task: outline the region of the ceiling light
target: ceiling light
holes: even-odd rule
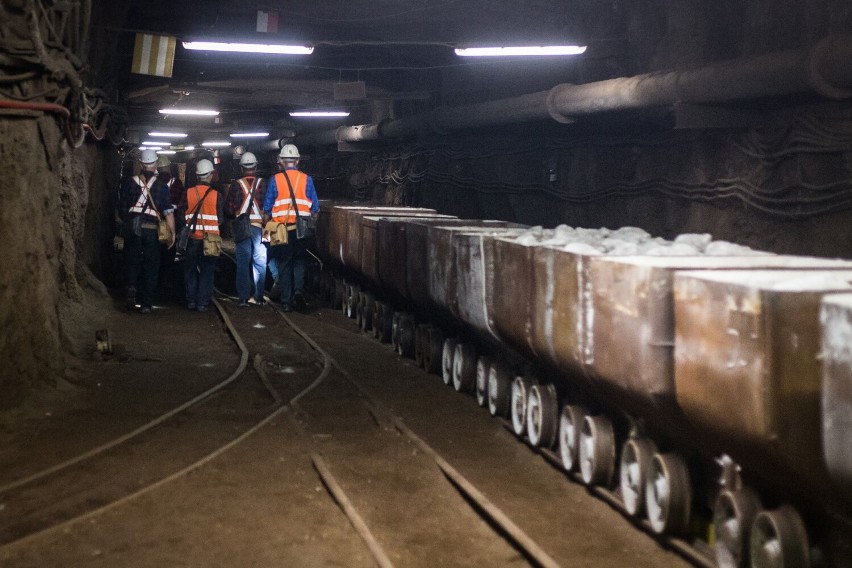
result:
[[[158,150],[156,153],[159,155],[172,155],[176,154],[176,151],[172,150]]]
[[[205,147],[224,147],[229,146],[232,144],[230,142],[224,141],[209,141],[207,142],[203,142],[201,145]]]
[[[350,113],[346,111],[295,111],[288,114],[292,117],[347,117]]]
[[[159,109],[160,114],[173,115],[202,116],[219,116],[219,111],[210,109],[185,109],[169,108]]]
[[[164,147],[157,145],[142,145],[138,147],[141,150],[148,150],[146,149],[155,150],[160,150]]]
[[[235,43],[217,42],[197,41],[199,42],[182,42],[183,47],[187,49],[196,50],[253,53],[283,54],[292,55],[304,55],[311,54],[314,48],[311,46],[272,44]]]
[[[141,145],[148,146],[156,146],[160,145],[168,144],[168,141],[164,140],[157,141],[155,140],[149,140],[141,142]]]
[[[269,132],[247,132],[243,133],[234,133],[230,134],[230,138],[246,138],[267,137],[269,134]]]
[[[191,146],[187,146],[183,149],[186,151],[191,151],[195,150],[195,146],[193,145],[189,145]]]
[[[155,131],[153,132],[149,132],[148,135],[153,137],[176,138],[183,138],[187,137],[187,133],[169,132],[161,132]]]
[[[537,56],[560,55],[577,55],[585,52],[587,46],[580,46],[567,45],[563,46],[527,46],[505,47],[493,47],[459,48],[455,49],[455,53],[460,56]]]

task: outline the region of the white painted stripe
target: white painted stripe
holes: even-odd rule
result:
[[[165,76],[168,52],[169,36],[159,36],[156,67],[155,75],[160,76]]]
[[[290,209],[292,209],[292,199],[289,198],[285,199],[275,200],[274,206],[283,206],[290,205]],[[313,204],[310,200],[300,199],[295,199],[297,205],[302,205],[310,208]]]
[[[150,74],[149,66],[152,43],[153,36],[144,33],[142,41],[142,50],[139,73],[142,74]]]

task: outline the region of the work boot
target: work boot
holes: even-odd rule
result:
[[[270,290],[269,294],[269,298],[274,301],[279,301],[281,298],[281,291],[278,285],[277,280]]]
[[[293,299],[292,304],[293,309],[297,311],[303,311],[306,307],[306,302],[304,296],[302,292],[296,292]]]
[[[135,309],[136,305],[136,296],[137,292],[136,288],[132,286],[128,286],[126,290],[125,301],[125,305],[127,309],[131,310]]]

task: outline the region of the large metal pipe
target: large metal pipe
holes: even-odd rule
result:
[[[281,138],[274,140],[270,140],[259,142],[252,142],[246,145],[248,150],[255,152],[266,152],[277,151],[283,146]]]
[[[551,118],[560,122],[572,122],[574,118],[600,112],[670,106],[680,102],[700,104],[715,103],[807,92],[815,92],[828,98],[841,99],[852,96],[852,36],[826,37],[813,48],[790,50],[754,57],[717,63],[687,70],[644,74],[632,77],[618,78],[579,85],[560,84],[547,91],[459,107],[442,107],[425,114],[373,124],[340,127],[335,130],[299,136],[299,144],[330,144],[338,141],[358,142],[409,137],[427,129],[440,133],[470,128],[539,120]]]
[[[729,61],[688,70],[646,74],[628,78],[619,78],[581,85],[559,85],[551,90],[551,104],[555,112],[567,117],[586,115],[604,111],[634,109],[672,105],[678,102],[697,103],[717,103],[813,91],[830,98],[844,98],[852,95],[852,73],[847,70],[852,56],[852,41],[848,38],[827,38],[811,50],[790,50],[747,59]],[[836,70],[845,67],[845,73]]]

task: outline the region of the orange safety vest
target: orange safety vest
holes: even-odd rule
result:
[[[214,189],[210,193],[203,202],[197,218],[195,230],[190,234],[190,238],[197,239],[202,239],[205,232],[217,235],[220,234],[217,207],[218,192]],[[192,221],[197,203],[202,199],[209,188],[210,187],[206,185],[201,184],[187,190],[187,208],[185,214],[185,221],[188,226]]]
[[[291,169],[276,174],[274,178],[276,184],[277,196],[272,208],[272,219],[279,223],[295,225],[295,216],[293,212],[292,200],[288,184],[284,176],[287,175],[292,185],[295,198],[298,216],[310,217],[312,202],[306,197],[307,175],[295,169]]]
[[[249,208],[249,197],[254,187],[254,195],[252,199],[253,203],[251,204],[249,213],[250,223],[258,226],[262,226],[262,219],[258,202],[258,191],[262,182],[262,178],[258,177],[248,176],[238,179],[237,181],[242,191],[243,201],[240,209],[237,214],[240,215],[246,212]],[[254,180],[251,182],[248,180]]]

